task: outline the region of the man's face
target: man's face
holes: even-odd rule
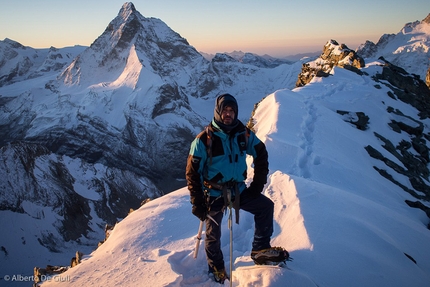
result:
[[[233,122],[235,117],[235,113],[233,109],[229,106],[226,106],[222,111],[221,117],[223,124],[227,125],[231,125]]]

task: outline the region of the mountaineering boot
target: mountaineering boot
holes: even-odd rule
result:
[[[281,247],[272,247],[270,248],[251,252],[251,257],[255,264],[260,265],[278,265],[278,264],[289,260],[289,255],[288,251]]]
[[[209,269],[209,276],[212,277],[215,282],[222,284],[224,284],[224,281],[229,278],[224,268],[223,268],[219,270],[218,271],[216,267],[211,268],[210,266]]]

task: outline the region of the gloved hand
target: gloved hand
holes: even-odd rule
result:
[[[192,206],[192,214],[194,215],[202,221],[205,221],[207,216],[207,208],[205,204],[197,204]]]
[[[256,198],[260,195],[263,190],[264,186],[264,184],[263,184],[252,182],[248,188],[244,190],[243,194],[244,193],[246,193],[246,197],[247,196],[250,198]]]

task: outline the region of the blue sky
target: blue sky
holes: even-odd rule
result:
[[[241,51],[276,56],[282,56],[305,52],[320,51],[327,40],[334,39],[354,49],[360,44],[368,40],[376,42],[384,33],[398,33],[405,23],[424,19],[430,12],[430,4],[428,0],[412,0],[408,1],[388,0],[364,0],[352,2],[341,0],[310,0],[304,1],[276,0],[257,1],[249,0],[219,0],[215,1],[195,0],[159,0],[155,1],[143,0],[131,1],[143,16],[159,18],[183,37],[198,50],[209,53]],[[6,1],[0,2],[0,41],[7,37],[24,45],[36,48],[61,47],[77,45],[89,46],[105,29],[111,20],[115,18],[125,1],[121,0],[102,1],[98,0],[76,0],[72,1],[54,0],[24,0]]]

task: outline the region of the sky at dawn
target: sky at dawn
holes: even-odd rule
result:
[[[426,0],[399,1],[395,0],[363,0],[359,2],[348,2],[337,0],[324,1],[310,0],[306,1],[274,0],[267,1],[223,0],[213,1],[183,0],[179,1],[171,0],[150,1],[146,0],[131,1],[144,17],[154,17],[162,20],[172,29],[183,37],[199,51],[209,53],[240,51],[280,57],[299,53],[320,51],[328,40],[333,39],[353,49],[367,40],[375,42],[385,33],[398,33],[406,23],[424,19],[430,12],[430,3]],[[102,1],[98,0],[76,0],[72,1],[54,0],[28,0],[4,1],[0,1],[0,40],[7,38],[14,40],[25,46],[36,48],[62,47],[78,45],[89,46],[105,29],[111,20],[115,18],[125,1],[121,0]]]

